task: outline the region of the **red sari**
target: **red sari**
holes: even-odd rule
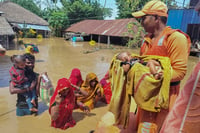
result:
[[[55,104],[55,99],[59,91],[66,87],[70,89],[68,92],[67,96],[64,99],[60,104],[59,107],[59,115],[57,119],[51,121],[51,126],[56,128],[65,129],[70,128],[68,127],[73,127],[76,123],[73,119],[72,114],[75,104],[75,98],[73,90],[68,79],[64,78],[60,79],[59,78],[56,89],[52,97],[51,96],[49,111],[50,115],[51,113],[51,106],[52,108]]]
[[[81,73],[79,69],[78,68],[74,68],[71,73],[70,77],[69,78],[70,82],[74,85],[81,86],[81,85],[83,82]],[[73,90],[77,90],[74,88],[73,86]]]
[[[109,104],[112,96],[111,86],[111,82],[107,80],[109,80],[109,73],[108,71],[102,79],[101,79],[100,83],[102,86],[104,91],[105,99],[105,103],[108,104]]]

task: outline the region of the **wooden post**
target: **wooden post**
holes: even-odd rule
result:
[[[101,40],[101,36],[99,34],[98,36],[98,47],[99,47]]]
[[[46,35],[46,30],[44,31],[45,33],[44,38],[48,37]]]
[[[6,49],[9,49],[8,39],[8,35],[6,35]]]
[[[90,40],[94,39],[93,38],[92,34],[91,33]]]
[[[100,35],[98,35],[98,42],[99,44],[101,40],[100,39]]]
[[[107,41],[108,47],[109,49],[110,43],[110,36],[108,36]]]

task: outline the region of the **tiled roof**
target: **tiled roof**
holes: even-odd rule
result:
[[[91,34],[102,35],[111,36],[124,37],[129,35],[124,35],[125,32],[127,32],[127,28],[126,28],[128,23],[131,22],[136,22],[137,20],[133,18],[128,18],[130,19],[126,19],[108,20],[84,20],[80,22],[76,23],[72,25],[64,31],[69,32],[78,32],[83,33],[83,32],[87,34]],[[133,28],[134,33],[135,32],[137,32],[137,28],[135,25]]]

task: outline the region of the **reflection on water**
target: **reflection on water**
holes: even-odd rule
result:
[[[88,42],[76,42],[66,41],[62,38],[51,38],[49,39],[44,39],[40,40],[34,39],[24,39],[24,43],[32,43],[37,44],[40,51],[38,54],[35,54],[36,59],[35,70],[37,73],[47,72],[54,85],[55,86],[58,79],[64,77],[68,78],[73,68],[79,68],[81,71],[84,80],[87,73],[92,72],[96,73],[99,79],[103,77],[109,68],[110,62],[114,54],[120,51],[125,51],[125,49],[98,49],[94,47],[90,46]],[[0,130],[13,133],[36,132],[42,133],[51,132],[65,132],[63,131],[50,128],[50,120],[48,112],[44,106],[38,106],[43,109],[39,116],[35,117],[31,116],[20,117],[16,117],[15,113],[16,95],[10,95],[8,90],[9,74],[9,70],[12,65],[10,58],[13,54],[23,54],[24,50],[22,46],[16,49],[8,50],[5,56],[0,56]],[[80,120],[75,127],[67,130],[68,133],[74,133],[82,131],[89,131],[95,128],[96,124],[99,119],[99,116],[101,116],[106,112],[106,107],[95,109],[92,113],[97,113],[97,115],[90,117],[81,115],[83,120],[86,119],[87,122]],[[182,84],[186,81],[189,75],[198,61],[198,57],[189,57],[188,70],[186,77]],[[138,53],[138,50],[128,50],[129,52],[133,52]],[[102,44],[99,46],[105,47],[108,45]]]

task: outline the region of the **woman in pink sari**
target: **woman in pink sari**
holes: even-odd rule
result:
[[[51,126],[57,128],[64,129],[62,130],[69,128],[69,127],[73,127],[76,123],[73,118],[72,115],[73,110],[75,105],[75,98],[73,90],[68,79],[64,78],[60,79],[59,78],[56,89],[52,97],[51,98],[50,103],[49,112],[51,116]]]
[[[161,130],[160,133],[179,133],[177,132],[186,133],[199,133],[200,131],[200,85],[200,62],[198,62],[190,77],[187,81],[183,89],[178,96],[173,108],[166,118],[163,125]]]

